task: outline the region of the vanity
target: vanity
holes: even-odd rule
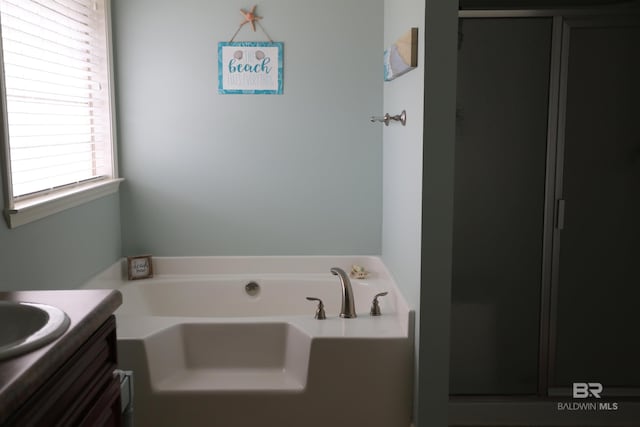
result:
[[[114,374],[117,364],[115,310],[122,304],[121,292],[110,290],[56,290],[43,291],[0,292],[0,302],[26,302],[34,304],[45,304],[62,310],[68,318],[68,326],[63,333],[51,341],[27,352],[0,361],[0,425],[17,425],[21,426],[42,425],[121,426],[120,407],[120,379]],[[4,329],[10,325],[0,325]]]

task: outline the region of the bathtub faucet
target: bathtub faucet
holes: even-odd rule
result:
[[[357,317],[355,309],[354,300],[351,283],[347,274],[343,269],[336,267],[330,269],[331,273],[339,277],[341,283],[342,293],[342,303],[341,310],[339,316],[343,318],[353,318]]]

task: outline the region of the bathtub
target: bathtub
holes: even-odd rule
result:
[[[134,371],[134,419],[137,426],[306,427],[327,426],[408,427],[411,423],[413,364],[413,314],[380,259],[375,257],[157,257],[153,259],[154,278],[126,281],[126,261],[119,262],[87,282],[86,288],[113,288],[122,291],[124,303],[116,312],[120,369]],[[366,279],[351,279],[357,315],[355,319],[340,319],[341,291],[339,279],[328,271],[338,266],[348,272],[353,264],[363,265],[370,273]],[[380,302],[381,316],[370,316],[371,303],[375,295],[384,291],[390,292]],[[314,319],[316,304],[305,297],[321,298],[325,306],[327,320]]]

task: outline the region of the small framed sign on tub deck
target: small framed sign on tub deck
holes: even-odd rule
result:
[[[219,83],[218,92],[222,94],[282,94],[283,88],[283,42],[219,42],[218,47],[218,77]]]
[[[144,279],[153,277],[153,264],[151,255],[144,255],[140,256],[131,256],[127,257],[127,266],[128,280],[133,280]]]

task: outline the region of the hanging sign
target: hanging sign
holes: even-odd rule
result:
[[[283,42],[219,42],[218,47],[218,92],[222,94],[283,94]]]

